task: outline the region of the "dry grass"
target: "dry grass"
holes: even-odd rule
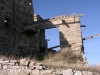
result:
[[[43,59],[45,60],[39,61],[50,68],[66,68],[73,67],[71,68],[78,67],[82,67],[80,65],[81,63],[82,66],[83,62],[82,64],[83,59],[82,56],[76,54],[69,48],[66,50],[64,49],[59,52],[54,54],[52,53],[50,53],[46,54],[45,58]],[[80,64],[79,64],[79,63],[80,63]]]
[[[83,63],[83,59],[82,56],[75,54],[69,47],[68,49],[64,49],[56,53],[49,52],[45,54],[43,53],[35,53],[33,57],[32,55],[25,57],[25,58],[29,60],[30,61],[39,62],[48,67],[48,68],[59,69],[64,69],[71,68],[77,70],[83,71],[88,70],[89,71],[96,72],[100,73],[99,70],[100,72],[100,65],[95,65],[88,67],[89,68],[84,67]],[[15,59],[17,58],[16,57],[17,56],[12,56],[12,55],[8,57],[9,56],[1,55],[0,54],[0,58],[11,59]],[[20,57],[16,59],[21,60],[20,59],[24,57]]]
[[[89,67],[92,71],[99,72],[100,74],[100,64],[96,65],[93,65]]]

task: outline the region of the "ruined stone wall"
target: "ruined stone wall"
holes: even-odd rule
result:
[[[37,27],[40,29],[45,29],[54,27],[58,27],[59,31],[60,40],[60,44],[61,48],[64,48],[69,47],[73,50],[79,53],[81,52],[85,52],[84,51],[82,47],[83,44],[82,39],[81,25],[80,22],[80,16],[75,16],[77,17],[71,16],[59,16],[57,17],[51,18],[47,20],[43,20],[45,21],[43,23],[39,23],[41,24]]]
[[[69,16],[63,15],[65,16],[59,16],[52,18],[43,20],[38,27],[40,29],[45,29],[54,27],[58,27],[59,31],[60,44],[61,50],[67,50],[68,47],[72,49],[71,50],[75,52],[76,53],[78,53],[76,54],[82,56],[84,63],[87,64],[87,61],[84,54],[84,49],[83,45],[82,34],[80,20],[80,16],[83,16],[81,15],[73,15]]]
[[[61,49],[64,50],[62,49],[67,50],[68,47],[72,49],[76,54],[81,56],[83,59],[83,61],[82,61],[84,64],[87,64],[87,60],[84,54],[84,50],[82,36],[81,26],[80,21],[80,17],[75,17],[69,16],[68,18],[67,16],[65,20],[64,18],[65,23],[61,25],[59,25],[58,29],[59,29],[60,43]],[[88,65],[84,65],[86,66]]]
[[[33,17],[34,15],[33,11],[32,0],[0,0],[0,51],[3,52],[1,51],[8,52],[12,52],[19,53],[19,50],[23,48],[24,51],[25,49],[34,50],[34,49],[38,50],[38,35],[37,35],[38,33],[33,36],[34,35],[30,36],[28,36],[25,32],[24,34],[25,30],[25,26],[26,27],[29,25],[31,25],[34,19]],[[33,43],[34,42],[36,43]]]

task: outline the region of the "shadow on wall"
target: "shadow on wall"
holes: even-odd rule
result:
[[[65,38],[63,33],[61,31],[59,32],[60,38],[60,44],[61,50],[67,48],[71,48],[71,43],[70,45],[67,39],[68,38]]]

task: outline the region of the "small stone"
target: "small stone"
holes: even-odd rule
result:
[[[20,59],[20,65],[23,65],[26,60],[27,59]]]
[[[23,65],[26,66],[30,65],[29,64],[29,61],[25,61]]]
[[[35,66],[31,66],[30,65],[29,69],[33,70],[37,68]]]
[[[20,61],[20,65],[27,66],[28,66],[29,63],[30,62],[25,59],[21,59]]]
[[[44,68],[41,66],[37,66],[33,67],[36,68],[38,70],[42,70]]]
[[[7,65],[3,65],[3,69],[7,69],[9,67]]]
[[[29,67],[31,67],[35,65],[35,62],[30,62]]]

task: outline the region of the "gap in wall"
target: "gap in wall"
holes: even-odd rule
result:
[[[60,43],[59,32],[58,28],[53,28],[49,29],[45,29],[45,33],[46,39],[50,40],[48,42],[48,48],[60,45]],[[52,49],[57,51],[60,50],[60,47],[56,47],[58,48],[54,48]]]

